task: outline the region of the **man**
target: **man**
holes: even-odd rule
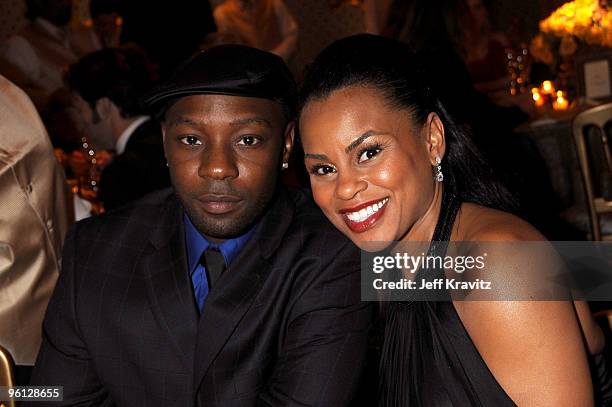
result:
[[[113,161],[102,171],[100,182],[100,196],[106,210],[112,209],[141,197],[150,192],[171,186],[163,150],[162,135],[159,123],[147,116],[138,102],[145,92],[151,89],[154,77],[145,58],[137,50],[105,49],[87,55],[70,67],[67,82],[75,97],[74,103],[78,108],[84,121],[90,128],[97,127],[99,131],[87,133],[102,133],[110,139],[117,155]]]
[[[0,75],[0,194],[2,201],[0,208],[0,302],[0,345],[8,349],[17,364],[16,376],[19,384],[27,384],[41,341],[41,326],[44,313],[58,276],[61,248],[70,218],[66,198],[66,186],[63,172],[56,159],[45,129],[32,103],[24,92]]]
[[[345,406],[351,403],[363,366],[371,310],[369,304],[360,302],[359,252],[326,221],[307,194],[285,190],[276,183],[292,149],[295,84],[283,60],[273,54],[240,45],[225,45],[197,54],[145,101],[162,116],[165,150],[174,190],[157,193],[116,212],[78,223],[67,239],[63,270],[46,316],[44,343],[35,368],[33,385],[64,385],[64,403],[181,406],[195,405],[208,406]]]

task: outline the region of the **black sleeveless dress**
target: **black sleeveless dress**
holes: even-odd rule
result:
[[[449,294],[448,301],[442,302],[419,301],[407,302],[396,301],[382,304],[382,310],[386,320],[380,368],[379,407],[397,407],[430,406],[434,407],[459,406],[516,406],[496,380],[479,353],[455,310]],[[453,194],[444,194],[439,219],[434,232],[428,255],[445,256],[453,225],[461,203]],[[611,380],[601,356],[597,355],[591,361],[597,406],[608,405],[612,391]],[[434,278],[444,278],[444,270],[427,270],[434,273]]]
[[[384,407],[433,406],[437,407],[456,406],[516,406],[494,378],[470,338],[453,306],[449,295],[449,302],[416,301],[412,302],[389,302],[382,305],[386,320],[384,340],[381,358],[381,385],[379,391],[379,405]],[[451,194],[444,194],[439,218],[428,253],[433,256],[445,256],[453,225],[461,202]],[[427,270],[436,274],[433,278],[444,277],[444,270]]]

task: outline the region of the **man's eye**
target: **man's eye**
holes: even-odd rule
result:
[[[358,162],[361,163],[365,161],[369,160],[377,155],[381,150],[381,148],[376,147],[378,148],[370,148],[362,151],[360,155],[359,156]]]
[[[187,136],[183,136],[179,138],[179,141],[184,144],[187,145],[201,145],[202,143],[198,138],[194,136],[189,135]]]
[[[335,168],[331,166],[325,165],[320,165],[312,168],[311,171],[313,174],[320,175],[326,175],[331,174],[336,172]]]
[[[238,143],[239,145],[243,145],[250,146],[255,145],[261,142],[259,138],[254,136],[243,136]]]

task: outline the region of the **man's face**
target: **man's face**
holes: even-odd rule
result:
[[[163,123],[164,147],[173,185],[178,196],[194,225],[209,239],[218,241],[241,235],[259,218],[272,198],[283,160],[287,161],[292,145],[292,124],[287,125],[281,106],[275,102],[258,98],[218,95],[196,95],[178,99],[167,112]]]
[[[104,140],[110,144],[114,144],[120,135],[121,134],[115,134],[109,115],[100,116],[99,111],[95,110],[77,93],[73,91],[71,94],[71,106],[75,109],[78,114],[72,117],[79,122],[77,122],[77,126],[81,129],[83,133],[88,135],[95,140]]]

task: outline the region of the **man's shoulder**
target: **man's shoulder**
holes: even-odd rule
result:
[[[298,236],[304,245],[313,247],[325,246],[329,249],[342,247],[349,248],[354,247],[348,238],[334,227],[325,216],[315,202],[310,191],[305,189],[288,189],[287,193],[294,207],[294,211],[292,221],[286,233],[289,236]]]
[[[129,229],[133,230],[137,233],[145,233],[158,227],[163,220],[167,217],[169,211],[177,208],[179,204],[172,188],[167,188],[149,194],[142,198],[98,216],[88,218],[78,222],[77,226],[81,233],[97,233],[112,234]]]
[[[303,218],[307,218],[313,221],[326,222],[327,220],[324,215],[314,201],[311,191],[307,189],[299,188],[286,188],[285,192],[294,206],[295,208],[294,221],[299,221]]]

